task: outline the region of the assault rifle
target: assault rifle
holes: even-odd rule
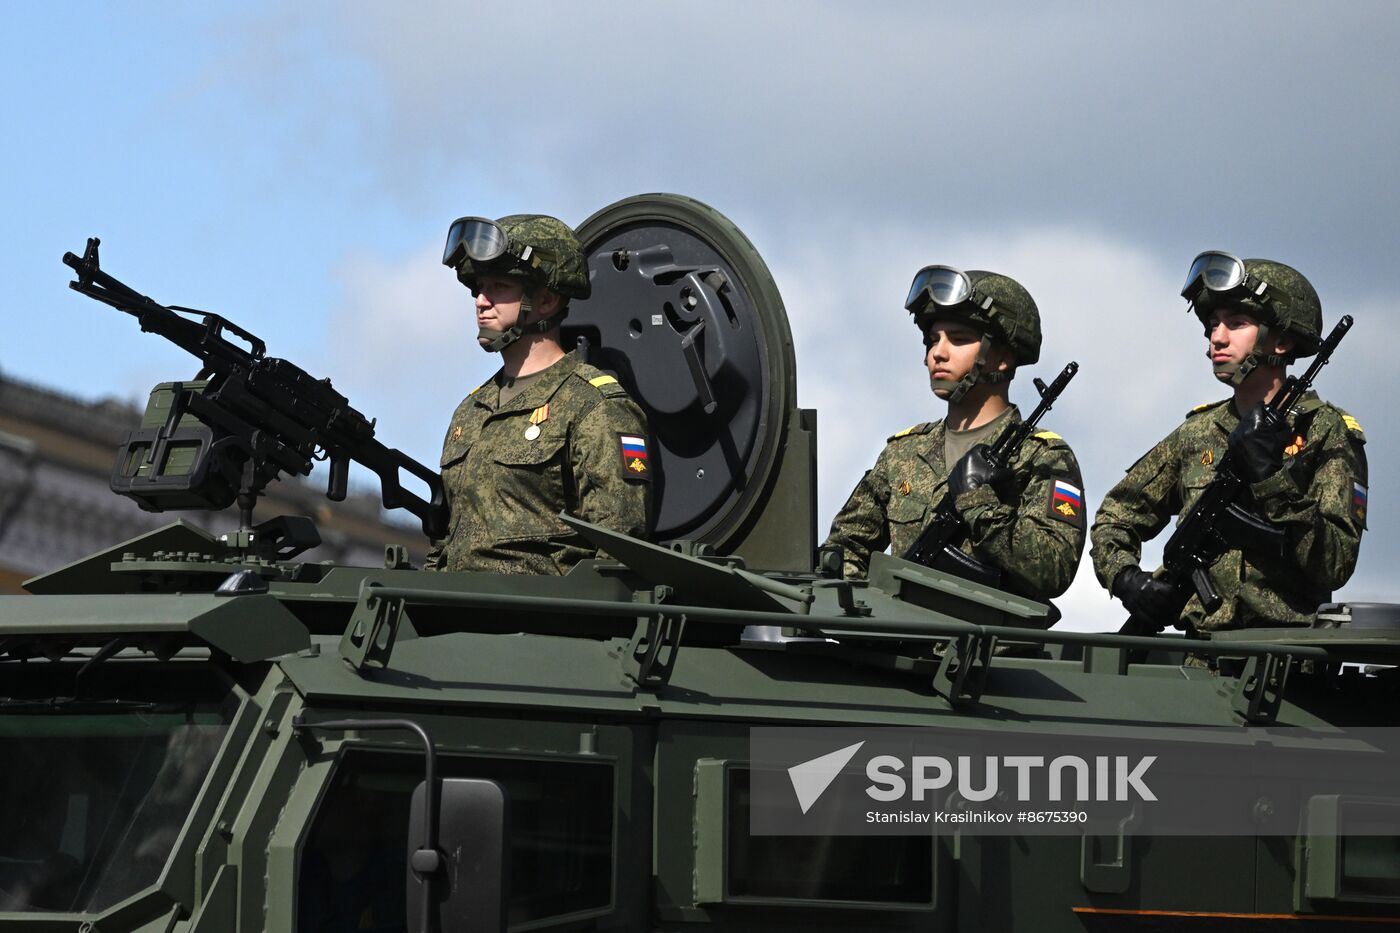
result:
[[[994,587],[1000,585],[1001,571],[979,561],[959,549],[969,530],[957,510],[951,489],[935,507],[933,516],[915,541],[902,555],[903,559],[911,561]],[[1039,377],[1033,381],[1041,400],[1029,417],[1017,423],[1006,426],[989,449],[989,458],[996,467],[1008,467],[1027,438],[1034,432],[1039,421],[1050,409],[1078,370],[1078,362],[1070,362],[1048,387]]]
[[[166,383],[153,390],[142,427],[126,435],[112,475],[112,490],[132,498],[146,511],[187,508],[221,509],[238,502],[243,533],[250,531],[252,507],[267,485],[282,474],[308,475],[315,460],[329,460],[328,498],[338,502],[346,497],[349,462],[356,461],[379,475],[384,508],[405,508],[420,519],[425,535],[440,538],[446,531],[447,508],[440,474],[374,439],[375,423],[351,407],[346,397],[289,361],[265,356],[264,341],[217,314],[176,306],[161,306],[100,269],[98,238],[89,238],[82,258],[67,252],[62,261],[78,274],[70,288],[136,317],[143,331],[159,334],[200,359],[202,368],[193,381]],[[426,485],[428,500],[402,487],[400,470],[406,471]],[[247,348],[226,338],[225,331],[247,343]]]
[[[1194,591],[1208,614],[1217,611],[1223,600],[1210,579],[1209,570],[1228,550],[1248,550],[1254,553],[1283,557],[1286,531],[1248,511],[1239,503],[1249,484],[1238,472],[1228,451],[1217,462],[1215,478],[1207,485],[1165,545],[1163,564],[1153,577],[1174,586],[1177,598],[1172,615],[1178,618]],[[1310,389],[1314,381],[1352,325],[1352,316],[1344,315],[1323,342],[1309,368],[1300,376],[1289,376],[1265,408],[1267,419],[1284,419]],[[1156,635],[1166,626],[1133,614],[1120,629],[1121,634]]]

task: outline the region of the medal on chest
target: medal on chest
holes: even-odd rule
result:
[[[540,425],[549,418],[549,406],[547,402],[546,404],[532,411],[529,417],[529,424],[524,433],[525,439],[532,441],[537,439],[541,433]]]

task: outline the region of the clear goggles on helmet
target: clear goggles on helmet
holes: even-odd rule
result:
[[[1255,288],[1242,260],[1231,254],[1213,250],[1200,253],[1192,263],[1180,295],[1194,304],[1207,294],[1216,299],[1251,296],[1262,296],[1266,286],[1261,282]]]
[[[919,270],[913,279],[905,304],[906,309],[916,314],[927,309],[929,305],[950,309],[971,302],[986,310],[993,304],[990,298],[981,301],[977,300],[970,278],[962,271],[943,265],[930,265]]]
[[[464,257],[478,263],[490,262],[504,255],[509,246],[509,238],[499,224],[486,218],[470,216],[457,219],[450,225],[442,260],[443,264],[449,266],[458,266]]]

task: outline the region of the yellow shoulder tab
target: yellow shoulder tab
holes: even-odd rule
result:
[[[1211,407],[1212,403],[1207,402],[1195,406],[1191,409],[1191,413],[1197,413],[1205,410],[1210,407]]]
[[[1034,437],[1044,440],[1063,440],[1063,438],[1054,431],[1046,430],[1035,433]]]
[[[606,399],[627,399],[627,393],[625,389],[615,376],[602,373],[589,377],[586,370],[576,374],[599,392],[600,396]],[[591,372],[598,373],[596,369]]]
[[[933,423],[925,422],[911,426],[892,435],[887,438],[887,443],[910,436],[917,435],[927,435],[934,427]]]
[[[1363,444],[1366,443],[1366,436],[1360,424],[1355,417],[1344,411],[1337,409],[1344,426],[1347,430],[1347,435],[1352,441]]]

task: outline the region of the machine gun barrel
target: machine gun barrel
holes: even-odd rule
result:
[[[1153,576],[1175,588],[1177,599],[1172,606],[1178,616],[1194,592],[1208,613],[1215,612],[1224,602],[1209,578],[1209,569],[1228,551],[1247,547],[1282,554],[1285,534],[1276,526],[1246,510],[1239,501],[1248,484],[1235,467],[1229,451],[1218,461],[1215,478],[1208,484],[1164,546],[1163,565]],[[1314,360],[1301,376],[1290,376],[1266,406],[1266,418],[1286,419],[1290,411],[1300,402],[1352,326],[1354,318],[1344,314],[1320,346]],[[1120,627],[1120,634],[1147,635],[1160,633],[1164,625],[1134,614]]]
[[[68,251],[62,261],[77,273],[78,279],[68,284],[73,290],[137,317],[143,331],[159,334],[207,363],[213,358],[226,365],[248,367],[265,355],[265,346],[263,341],[217,314],[185,308],[166,307],[137,292],[100,268],[99,238],[89,238],[82,258]],[[249,343],[249,349],[245,350],[223,338],[223,330],[228,330]],[[202,315],[203,321],[191,320],[176,312]]]
[[[951,490],[936,505],[933,516],[915,541],[901,557],[906,560],[947,571],[994,586],[999,583],[999,572],[975,560],[958,549],[968,530],[956,509]],[[1070,361],[1048,387],[1039,379],[1034,381],[1041,400],[1028,417],[1003,429],[990,448],[990,458],[996,467],[1007,467],[1078,371],[1078,362]]]
[[[128,444],[113,479],[114,488],[137,499],[143,508],[226,507],[236,496],[247,511],[265,486],[283,472],[309,474],[314,458],[330,460],[327,496],[336,502],[345,498],[350,460],[357,462],[378,474],[385,508],[405,508],[420,519],[425,535],[438,538],[446,532],[447,507],[440,473],[375,440],[375,423],[359,412],[325,379],[317,379],[287,360],[266,357],[263,340],[217,314],[157,303],[100,269],[99,239],[90,237],[82,257],[66,252],[62,261],[78,274],[70,288],[136,317],[142,330],[160,335],[200,359],[202,366],[195,383],[173,383],[169,411],[164,427]],[[175,476],[162,475],[167,451],[177,436],[196,450],[190,463]],[[401,470],[420,480],[428,490],[427,499],[402,487]],[[199,423],[194,429],[181,427],[186,413]],[[228,339],[227,333],[243,340],[246,348]]]

